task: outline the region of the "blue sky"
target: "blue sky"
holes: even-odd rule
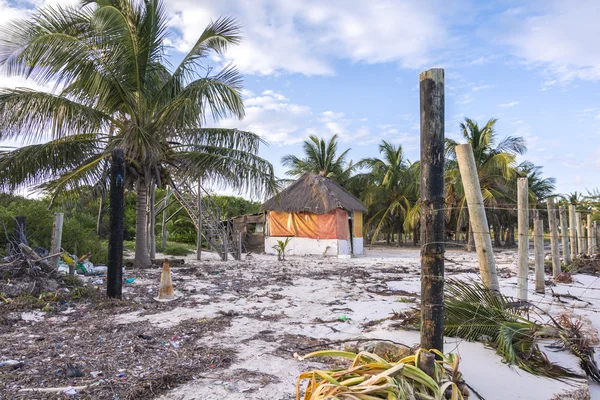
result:
[[[243,26],[245,40],[222,57],[211,61],[216,65],[233,62],[244,74],[247,116],[243,121],[227,120],[210,123],[217,126],[232,127],[256,132],[271,144],[261,154],[274,164],[279,176],[286,171],[278,162],[284,154],[300,152],[301,142],[310,134],[327,137],[337,133],[340,137],[340,148],[351,148],[350,156],[354,161],[377,154],[377,144],[383,139],[402,144],[410,160],[418,160],[419,125],[418,74],[435,66],[446,70],[446,137],[458,138],[458,124],[466,116],[483,123],[493,117],[498,118],[497,129],[499,136],[524,136],[529,149],[524,158],[544,167],[544,175],[556,177],[558,193],[599,187],[600,153],[600,48],[596,41],[600,34],[600,1],[583,0],[515,1],[484,1],[302,0],[224,0],[220,1],[170,0],[165,3],[171,18],[170,57],[174,63],[188,49],[211,19],[226,15],[236,17]],[[0,22],[25,13],[33,6],[49,2],[0,1]],[[31,84],[2,78],[0,83],[9,86]]]

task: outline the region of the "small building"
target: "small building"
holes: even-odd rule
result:
[[[262,213],[249,214],[238,216],[231,219],[230,220],[231,227],[234,239],[241,235],[242,241],[242,252],[260,254],[265,251],[265,212],[260,212]]]
[[[329,178],[311,173],[306,173],[280,193],[263,204],[261,210],[266,212],[265,249],[266,254],[276,254],[275,246],[278,240],[284,240],[289,237],[290,241],[286,249],[286,254],[295,255],[319,255],[346,256],[363,254],[363,215],[366,211],[365,206],[357,199],[336,182]]]

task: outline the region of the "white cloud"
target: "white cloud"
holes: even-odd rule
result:
[[[273,90],[265,90],[259,95],[248,93],[245,99],[246,115],[243,120],[228,118],[212,124],[212,126],[227,128],[234,128],[254,132],[270,143],[279,146],[293,145],[302,142],[310,135],[315,135],[327,139],[337,134],[342,142],[360,145],[368,144],[381,141],[381,137],[396,132],[391,125],[379,125],[380,134],[371,135],[371,129],[362,119],[354,120],[346,117],[343,112],[328,110],[320,112],[314,112],[310,106],[294,103],[281,93]]]
[[[205,0],[171,0],[166,3],[168,9],[174,16],[170,23],[181,35],[173,41],[176,49],[183,52],[189,50],[208,23],[222,15],[232,15],[239,19],[244,31],[244,42],[229,50],[222,61],[233,61],[243,73],[267,75],[283,72],[310,75],[325,75],[334,73],[333,60],[337,58],[349,59],[356,62],[376,63],[381,62],[396,62],[405,67],[418,67],[438,60],[440,49],[452,40],[445,26],[445,21],[430,2],[400,2],[389,0],[366,2],[359,0],[333,0],[325,2],[317,0],[255,0],[251,2],[240,0],[217,2]]]
[[[520,104],[519,101],[514,101],[507,103],[499,104],[500,107],[505,108],[513,107]]]
[[[533,65],[543,67],[546,73],[553,77],[544,84],[546,88],[551,85],[568,83],[576,79],[600,81],[600,52],[597,51],[598,47],[597,39],[600,35],[600,26],[597,22],[600,18],[600,8],[597,0],[578,0],[575,5],[571,0],[553,0],[547,3],[540,3],[535,9],[535,15],[524,18],[518,14],[513,21],[512,34],[508,41],[517,55]]]
[[[477,85],[479,86],[474,86],[473,85],[472,90],[476,92],[481,90],[490,89],[494,87],[493,85]]]
[[[463,105],[467,104],[475,100],[474,99],[470,94],[466,94],[461,96],[455,101],[456,104]]]

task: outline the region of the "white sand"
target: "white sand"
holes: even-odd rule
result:
[[[215,285],[194,276],[182,276],[173,268],[174,278],[185,278],[183,285],[180,280],[177,288],[185,293],[184,297],[197,299],[196,305],[179,307],[171,311],[149,315],[134,313],[118,316],[119,323],[147,320],[162,327],[176,326],[182,320],[213,318],[221,312],[237,312],[230,327],[202,339],[202,344],[234,348],[237,352],[234,363],[226,370],[216,370],[172,390],[160,399],[294,399],[296,378],[301,372],[320,366],[315,360],[298,361],[293,358],[292,349],[287,353],[277,352],[285,343],[286,334],[333,340],[364,338],[389,339],[411,345],[418,343],[419,332],[389,328],[394,321],[384,321],[367,329],[360,324],[386,318],[392,313],[410,309],[415,303],[398,301],[399,296],[385,296],[371,292],[389,289],[418,293],[420,289],[420,258],[418,249],[390,248],[385,250],[367,250],[367,255],[351,259],[290,257],[286,262],[278,263],[276,257],[255,255],[241,262],[219,262],[215,254],[205,253],[202,265],[222,271],[224,285]],[[447,337],[444,350],[458,353],[462,356],[461,370],[466,381],[488,400],[500,399],[547,400],[561,393],[588,386],[585,382],[572,387],[557,381],[533,376],[517,369],[511,369],[492,351],[479,344]],[[548,289],[545,297],[534,293],[534,281],[529,282],[530,300],[554,315],[568,311],[588,318],[596,329],[600,329],[600,279],[580,275],[575,277],[578,283],[553,287],[554,293],[569,293],[583,298],[593,304],[571,301],[566,304],[557,303]],[[477,267],[476,254],[452,250],[447,252],[447,257],[457,263],[446,262],[447,270],[464,270]],[[516,251],[504,251],[495,253],[498,268],[516,272]],[[550,359],[580,372],[576,358],[566,352],[558,353],[547,352]],[[516,295],[516,278],[501,273],[501,291],[507,295]],[[242,369],[277,376],[277,381],[265,384],[256,376],[246,377]],[[236,282],[256,282],[252,289],[241,294],[236,289]],[[278,283],[272,275],[287,275],[292,279],[293,285]],[[478,278],[475,273],[447,272],[459,279]],[[324,321],[332,321],[343,315],[350,321],[314,322],[317,317]],[[361,277],[356,272],[367,271],[370,275]],[[351,273],[339,274],[348,268],[353,268]],[[198,303],[208,300],[210,304],[202,305]]]

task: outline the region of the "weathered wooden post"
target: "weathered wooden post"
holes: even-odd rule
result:
[[[431,69],[420,74],[420,156],[421,164],[420,179],[421,185],[420,189],[421,209],[420,223],[421,227],[421,347],[428,349],[437,349],[443,352],[444,312],[444,254],[445,250],[444,239],[444,207],[445,203],[444,192],[444,146],[445,142],[444,125],[445,100],[444,87],[444,69]]]
[[[124,194],[125,162],[124,153],[122,149],[114,149],[112,153],[112,157],[110,181],[110,227],[108,249],[107,290],[107,296],[115,298],[121,298],[122,294],[122,269],[124,226]]]
[[[560,223],[561,229],[562,251],[564,264],[567,266],[571,264],[571,256],[569,242],[568,226],[567,221],[567,216],[565,207],[561,205],[559,208]]]
[[[499,286],[492,246],[492,242],[480,187],[478,175],[472,148],[470,144],[461,144],[456,147],[456,153],[462,181],[467,201],[468,211],[471,226],[474,233],[474,240],[478,258],[481,278],[484,284],[488,289],[499,292]]]
[[[569,231],[571,250],[571,259],[573,260],[577,257],[579,253],[577,237],[577,221],[575,205],[569,204]]]
[[[594,231],[593,229],[594,237],[594,254],[598,253],[598,227],[596,223],[596,221],[594,221]]]
[[[196,259],[201,261],[202,245],[202,211],[203,213],[202,206],[202,180],[203,179],[199,178],[198,183],[197,206],[198,210],[198,214],[197,227],[198,225],[197,234],[197,246]]]
[[[26,233],[27,229],[26,228],[27,224],[26,223],[26,216],[15,216],[15,224],[14,228],[13,235],[14,244],[17,250],[20,251],[18,246],[21,244],[29,245],[28,244]]]
[[[517,186],[518,208],[518,256],[517,297],[521,300],[527,300],[528,280],[529,245],[529,224],[528,185],[528,178],[518,178]]]
[[[57,254],[61,252],[61,245],[64,213],[56,213],[53,226],[52,237],[51,250],[50,254],[54,255],[50,259],[50,265],[54,268],[58,268],[58,263],[60,256]]]
[[[166,192],[165,197],[163,201],[162,224],[161,227],[161,238],[162,250],[164,253],[167,243],[167,226],[166,228],[167,218],[166,218],[168,202],[170,195],[169,187],[167,185],[166,187]]]
[[[585,253],[585,243],[586,245],[583,229],[582,220],[582,216],[580,212],[575,212],[576,218],[576,226],[577,234],[578,250],[578,254],[580,255]]]
[[[550,198],[546,200],[549,219],[549,224],[551,244],[552,262],[552,273],[554,277],[558,276],[561,272],[560,255],[559,250],[558,227],[555,208],[554,199]]]
[[[587,246],[588,250],[588,255],[593,255],[594,253],[593,232],[592,217],[591,213],[587,213],[587,236],[588,242]]]
[[[544,242],[543,221],[540,219],[534,219],[534,243],[535,265],[535,274],[536,280],[535,282],[536,292],[541,293],[545,293],[545,282],[544,259]]]

